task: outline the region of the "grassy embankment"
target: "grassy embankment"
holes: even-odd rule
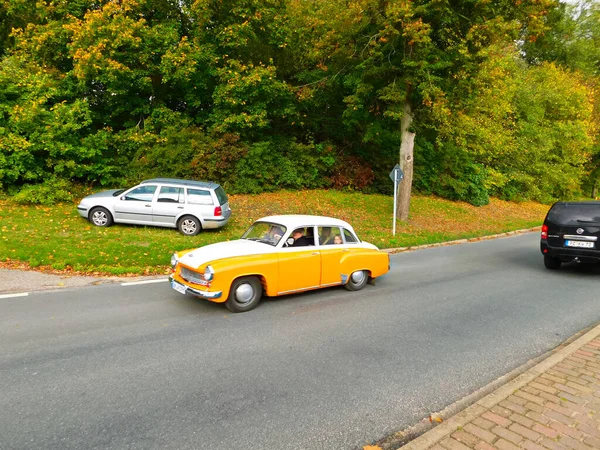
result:
[[[392,236],[392,214],[393,202],[392,197],[319,190],[321,191],[285,192],[256,195],[230,195],[230,204],[233,211],[232,219],[224,229],[204,232],[194,237],[184,237],[174,229],[121,225],[105,228],[97,228],[79,216],[75,204],[63,204],[52,207],[16,205],[6,201],[0,201],[0,267],[19,268],[34,268],[38,270],[101,274],[153,274],[168,273],[170,256],[174,251],[238,238],[254,220],[267,215],[293,213],[333,216],[347,221],[353,225],[361,239],[375,244],[380,248],[406,247],[493,234],[541,225],[549,206],[535,203],[511,203],[493,199],[489,205],[481,207],[430,197],[414,196],[411,205],[410,222],[397,222],[396,236]]]

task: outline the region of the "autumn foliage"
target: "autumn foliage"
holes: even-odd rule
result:
[[[555,0],[433,2],[429,1],[337,0],[186,0],[174,2],[147,0],[36,2],[15,0],[0,2],[0,188],[21,201],[48,203],[68,198],[73,184],[101,187],[123,186],[155,175],[215,180],[232,193],[259,193],[282,189],[333,188],[390,194],[393,187],[386,176],[397,161],[403,104],[409,103],[415,114],[415,189],[484,206],[492,195],[511,200],[547,201],[575,196],[595,185],[599,172],[597,71],[600,45],[589,44],[580,37],[599,43],[598,5],[589,1],[577,10]],[[62,191],[53,199],[44,193],[58,191]]]

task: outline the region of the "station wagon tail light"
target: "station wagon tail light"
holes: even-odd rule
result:
[[[222,210],[221,206],[217,206],[216,208],[215,206],[214,212],[214,216],[221,216],[222,214]]]
[[[545,239],[544,240],[548,238],[548,226],[544,224],[542,227],[541,235],[541,239]]]
[[[214,277],[214,269],[209,265],[208,265],[205,270],[203,276],[206,281],[212,281]]]

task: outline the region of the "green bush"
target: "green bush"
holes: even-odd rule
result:
[[[234,180],[230,188],[230,193],[258,193],[286,189],[321,188],[330,186],[329,176],[336,162],[331,149],[320,146],[302,144],[292,140],[283,139],[275,141],[257,143],[250,146],[247,154],[237,162]]]
[[[423,194],[434,194],[448,199],[464,201],[477,206],[482,206],[489,203],[489,193],[486,186],[487,172],[483,165],[474,163],[469,155],[453,144],[448,142],[436,145],[423,139],[416,142],[415,149],[414,188]]]
[[[29,204],[52,205],[61,202],[69,202],[74,200],[73,189],[73,185],[70,181],[58,178],[52,178],[41,184],[31,184],[25,185],[12,197],[13,201],[19,204]]]

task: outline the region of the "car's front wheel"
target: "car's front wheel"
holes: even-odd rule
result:
[[[190,216],[184,216],[179,220],[178,224],[178,228],[181,233],[188,236],[193,236],[198,234],[202,229],[200,221],[196,217]]]
[[[257,277],[251,276],[238,278],[232,283],[228,299],[225,303],[226,306],[230,311],[235,313],[248,311],[256,307],[260,302],[263,290],[261,282]]]
[[[90,211],[89,218],[91,222],[95,225],[99,227],[107,227],[113,225],[113,218],[110,212],[106,208],[100,207],[95,207]]]
[[[562,261],[558,258],[552,257],[548,255],[544,255],[544,264],[547,269],[556,270],[560,268],[562,263]]]
[[[369,279],[369,272],[362,270],[356,271],[351,274],[346,284],[344,285],[346,289],[352,291],[356,291],[362,289],[367,283]]]

